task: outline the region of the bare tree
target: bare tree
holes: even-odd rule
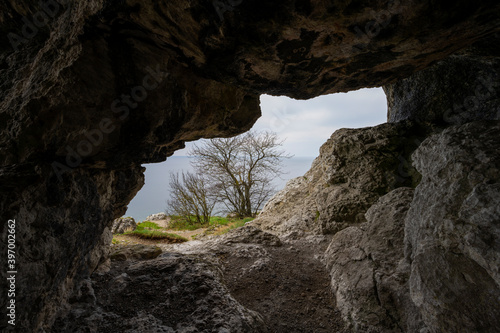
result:
[[[278,138],[276,133],[270,132],[257,133],[252,130],[242,135],[231,138],[223,138],[207,140],[198,145],[194,145],[189,154],[194,157],[193,166],[212,187],[228,211],[237,213],[241,217],[254,216],[273,193],[274,189],[271,184],[273,179],[280,176],[284,173],[282,167],[282,159],[291,157],[280,148],[284,142]]]
[[[180,178],[179,173],[171,173],[169,183],[171,191],[171,197],[167,202],[166,214],[171,215],[175,215],[183,217],[190,223],[195,222],[202,225],[208,224],[214,208],[218,200],[210,186],[204,177],[199,174],[195,174],[188,172],[182,172]]]

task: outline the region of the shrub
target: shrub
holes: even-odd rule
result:
[[[177,243],[189,241],[184,237],[180,236],[176,234],[170,233],[166,233],[156,230],[150,230],[146,229],[140,230],[137,229],[133,231],[126,233],[126,234],[134,236],[140,238],[144,239],[157,240],[167,240],[173,243]]]

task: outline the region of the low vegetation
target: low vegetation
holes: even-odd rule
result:
[[[148,221],[144,221],[137,224],[137,229],[135,230],[143,230],[147,229],[151,230],[156,229],[163,229],[157,223]]]
[[[194,230],[202,228],[210,228],[223,226],[234,225],[243,226],[247,222],[252,221],[254,218],[249,217],[241,219],[237,218],[231,218],[215,216],[211,216],[208,224],[197,223],[195,218],[189,219],[184,218],[186,217],[172,216],[172,220],[170,223],[170,227],[175,230]]]
[[[184,217],[172,216],[169,228],[160,227],[157,223],[149,221],[144,221],[137,224],[136,230],[126,232],[120,235],[115,235],[111,244],[117,244],[128,241],[122,237],[132,237],[145,240],[149,240],[161,242],[174,243],[186,242],[189,239],[170,231],[181,232],[192,231],[200,229],[200,231],[188,237],[195,239],[204,235],[222,235],[233,229],[241,227],[246,223],[253,220],[253,217],[242,218],[211,216],[208,224],[204,223],[199,223],[195,217],[188,219]]]
[[[224,225],[220,228],[216,230],[213,234],[216,235],[221,235],[226,233],[231,230],[244,226],[246,222],[253,220],[253,218],[247,218],[243,219],[237,220],[233,222],[229,222],[228,224]]]
[[[143,239],[165,241],[172,243],[176,243],[188,241],[185,237],[172,233],[165,232],[164,229],[154,222],[146,221],[137,224],[136,230],[126,232],[122,235],[127,235]],[[115,244],[119,243],[118,239],[114,238],[113,239],[112,243]]]
[[[135,236],[139,238],[145,239],[156,240],[167,240],[172,243],[177,243],[189,241],[186,238],[173,233],[167,233],[162,231],[156,230],[151,230],[147,229],[139,230],[135,230],[130,232],[124,233],[126,234]]]

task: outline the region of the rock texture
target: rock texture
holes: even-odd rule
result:
[[[335,235],[325,253],[325,260],[332,279],[331,284],[337,300],[337,305],[342,313],[344,319],[355,332],[419,332],[425,327],[420,318],[420,314],[413,303],[410,297],[408,280],[410,271],[409,266],[404,259],[404,234],[405,218],[413,198],[413,188],[399,188],[383,196],[367,211],[366,216],[367,222],[357,226],[348,227]]]
[[[492,0],[478,2],[469,0],[458,3],[439,3],[391,1],[373,1],[368,4],[350,0],[339,3],[316,1],[292,0],[284,2],[257,1],[217,1],[208,3],[203,1],[183,2],[178,0],[165,3],[128,1],[122,6],[110,5],[101,13],[103,29],[108,29],[137,48],[155,47],[162,54],[166,48],[185,68],[195,68],[197,72],[218,81],[227,82],[256,93],[284,94],[297,98],[308,98],[322,94],[385,84],[415,72],[498,29],[500,4]]]
[[[252,224],[274,233],[291,236],[304,231],[312,231],[316,233],[334,233],[352,224],[360,223],[365,221],[364,215],[369,207],[381,196],[398,187],[405,186],[414,186],[418,183],[420,175],[414,170],[409,161],[411,152],[417,147],[425,136],[426,130],[409,123],[399,123],[359,129],[343,129],[336,131],[321,148],[319,157],[315,159],[309,171],[303,176],[289,181],[284,189],[278,193],[267,203],[258,217]]]
[[[357,1],[332,2],[293,0],[283,2],[269,1],[117,1],[100,0],[78,1],[8,1],[0,3],[0,132],[0,208],[3,220],[16,219],[18,252],[18,313],[16,329],[21,332],[42,330],[49,331],[58,308],[69,298],[72,290],[95,269],[102,235],[114,219],[124,214],[128,203],[143,184],[142,164],[163,161],[186,141],[207,137],[235,135],[249,129],[260,114],[258,97],[260,93],[281,94],[299,98],[307,98],[327,93],[392,83],[498,30],[500,5],[497,1],[424,2],[372,1],[368,4]],[[0,234],[6,236],[6,225],[2,222]],[[5,308],[6,298],[1,298],[0,307]],[[5,274],[2,270],[1,283],[4,288]]]
[[[78,296],[73,299],[73,303],[68,315],[57,320],[51,332],[93,332],[97,333],[108,332],[122,332],[126,333],[143,332],[185,333],[190,332],[267,332],[262,320],[258,314],[245,308],[230,295],[222,280],[222,273],[212,259],[170,253],[153,260],[134,262],[126,262],[120,266],[116,266],[108,273],[94,277],[92,283],[83,284]]]
[[[476,332],[496,332],[500,326],[500,154],[500,122],[478,122],[450,128],[425,140],[413,156],[414,164],[423,177],[415,192],[415,196],[406,218],[405,233],[405,253],[411,265],[410,287],[412,300],[418,307],[426,324],[432,332],[445,331]]]
[[[140,244],[132,245],[124,245],[118,244],[116,245],[112,245],[110,252],[110,259],[117,261],[122,261],[134,259],[136,260],[147,259],[153,259],[159,256],[163,252],[158,246],[144,245]]]
[[[154,214],[148,216],[146,219],[148,221],[166,220],[166,219],[170,218],[164,213],[160,213],[162,212]]]
[[[18,271],[16,278],[16,311],[18,315],[15,329],[21,332],[36,332],[38,326],[50,326],[55,315],[70,296],[74,288],[78,286],[82,278],[88,277],[105,257],[111,242],[110,221],[125,212],[126,204],[140,188],[143,177],[141,168],[110,171],[94,171],[75,170],[67,175],[61,182],[53,175],[43,179],[44,171],[48,176],[51,172],[44,167],[36,169],[41,173],[34,178],[26,171],[27,179],[19,178],[14,173],[1,175],[11,179],[8,183],[12,186],[10,194],[5,194],[3,204],[8,203],[0,208],[4,216],[12,216],[16,221],[16,267]],[[1,224],[3,239],[6,239],[6,224]],[[7,290],[4,278],[0,283],[0,289]],[[1,297],[0,303],[7,301],[7,297]],[[12,180],[19,179],[17,184]],[[4,320],[1,325],[7,325]]]
[[[135,230],[137,227],[137,225],[134,218],[130,217],[120,217],[122,218],[115,219],[113,222],[112,229],[112,233],[115,234],[123,234],[124,232],[131,231]]]
[[[334,332],[349,333],[344,327],[330,290],[328,276],[318,254],[328,246],[329,238],[324,236],[315,236],[282,244],[277,237],[252,227],[244,227],[233,230],[222,236],[206,238],[202,241],[184,243],[180,245],[160,245],[165,249],[175,249],[179,252],[166,252],[156,259],[143,261],[131,258],[126,261],[113,261],[110,272],[93,274],[91,280],[86,280],[71,298],[69,307],[60,313],[52,332],[250,332],[295,333],[307,332],[324,333]]]
[[[430,67],[411,76],[384,87],[387,96],[388,106],[388,122],[396,122],[404,120],[410,120],[422,123],[432,123],[442,126],[458,125],[477,120],[500,120],[500,58],[499,37],[487,39],[466,50],[445,59]]]

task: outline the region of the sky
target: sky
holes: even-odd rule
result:
[[[281,139],[285,139],[283,150],[297,157],[314,157],[318,155],[320,146],[328,139],[335,130],[342,128],[358,128],[377,125],[386,122],[387,112],[387,106],[385,94],[381,88],[371,88],[343,93],[326,95],[307,100],[295,100],[291,98],[282,96],[278,97],[266,95],[260,96],[262,115],[253,127],[256,131],[269,130],[276,132]],[[176,152],[174,156],[186,156],[191,143],[186,143],[186,148]]]

